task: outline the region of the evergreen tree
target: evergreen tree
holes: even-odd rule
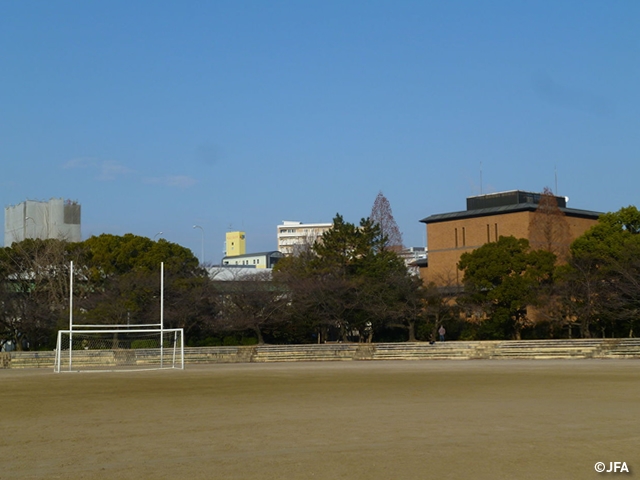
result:
[[[579,318],[580,332],[583,337],[595,335],[624,336],[631,335],[640,328],[640,238],[640,211],[633,205],[614,212],[603,214],[598,223],[573,242],[568,266],[562,270],[565,290],[564,297],[567,314]]]
[[[482,309],[485,317],[480,319],[481,335],[490,338],[520,338],[523,329],[531,325],[531,320],[527,313],[527,306],[536,304],[539,286],[551,281],[555,262],[555,254],[541,250],[530,250],[528,240],[501,236],[497,242],[488,243],[471,252],[462,253],[458,266],[464,273],[463,281],[465,289],[463,300]]]

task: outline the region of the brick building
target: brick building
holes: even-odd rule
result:
[[[471,251],[489,242],[495,241],[501,236],[511,236],[532,240],[532,225],[543,194],[520,191],[510,191],[471,197],[467,197],[467,209],[463,211],[431,215],[420,221],[426,224],[428,253],[426,262],[422,263],[420,271],[421,278],[426,282],[433,282],[441,286],[454,286],[462,283],[462,273],[456,267],[462,253]],[[562,216],[566,231],[565,238],[566,248],[575,239],[596,223],[601,213],[592,211],[567,208],[565,197],[556,197],[555,201]]]

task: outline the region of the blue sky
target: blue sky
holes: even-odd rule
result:
[[[539,191],[548,186],[570,199],[569,207],[610,212],[637,203],[640,168],[640,2],[605,1],[418,1],[28,1],[0,2],[0,196],[3,206],[60,196],[81,202],[83,238],[104,233],[161,236],[201,253],[201,231],[192,228],[195,223],[204,227],[206,261],[220,262],[227,230],[245,230],[249,252],[276,249],[276,226],[284,220],[328,223],[338,211],[352,223],[369,214],[378,191],[385,193],[408,246],[425,245],[425,226],[418,221],[432,214],[465,209],[466,196],[515,189]]]

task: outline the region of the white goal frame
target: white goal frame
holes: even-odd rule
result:
[[[158,324],[117,325],[73,324],[73,281],[74,275],[73,262],[70,262],[70,269],[69,330],[58,330],[55,353],[54,368],[54,373],[86,371],[132,371],[166,369],[184,369],[184,332],[183,328],[164,329],[164,263],[160,263],[160,318]],[[91,350],[87,347],[79,348],[73,344],[74,334],[85,339],[90,338],[92,334],[98,337],[113,333],[115,339],[120,334],[127,336],[138,334],[158,339],[157,347],[132,349],[122,348],[115,342],[111,349],[102,347],[98,350]],[[127,362],[119,362],[118,359],[125,352]],[[168,347],[164,347],[168,339],[171,340]]]
[[[184,369],[184,346],[183,329],[156,329],[140,328],[120,329],[105,328],[101,329],[93,329],[59,330],[55,355],[54,369],[55,373],[68,372],[91,371],[95,372],[106,371],[112,372],[169,369]],[[146,345],[136,347],[131,344],[137,341]]]

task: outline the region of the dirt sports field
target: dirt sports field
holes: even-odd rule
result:
[[[0,478],[17,479],[488,479],[583,479],[640,475],[640,361],[571,360],[567,361],[396,361],[277,364],[228,364],[155,372],[55,374],[48,370],[0,370],[0,416],[3,433],[0,439]],[[593,466],[598,462],[625,462],[631,473],[597,473]]]

